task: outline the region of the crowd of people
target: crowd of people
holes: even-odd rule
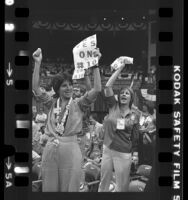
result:
[[[147,191],[147,182],[142,180],[143,177],[149,181],[153,175],[151,172],[154,160],[155,132],[156,111],[146,103],[142,105],[142,109],[134,104],[135,93],[132,86],[119,88],[118,94],[114,95],[113,86],[120,75],[122,71],[126,69],[127,61],[117,70],[111,74],[106,83],[104,88],[102,88],[100,66],[95,66],[86,71],[84,79],[86,88],[80,88],[78,83],[73,82],[72,77],[69,73],[58,72],[54,77],[49,92],[40,87],[42,55],[42,49],[37,49],[33,54],[34,64],[32,88],[36,101],[40,103],[41,107],[33,113],[33,131],[32,144],[33,148],[32,152],[33,162],[33,191],[54,192],[117,192],[140,191]],[[99,93],[103,94],[105,103],[109,108],[103,120],[99,122],[98,113],[91,112],[91,106],[96,100]],[[88,75],[88,74],[93,74],[93,86]],[[100,50],[96,50],[99,60],[101,56]],[[138,186],[138,180],[140,185]]]
[[[46,60],[45,62],[41,63],[41,68],[40,73],[41,79],[43,79],[48,78],[48,79],[52,78],[57,74],[62,72],[67,71],[71,74],[74,70],[74,64],[72,63],[58,62],[54,60],[55,61],[48,61]],[[133,73],[137,80],[138,79],[142,79],[142,76],[144,76],[146,80],[150,78],[139,68],[143,66],[137,65],[135,65],[134,68],[130,65],[127,65],[126,70],[124,68],[121,73],[118,77],[118,79],[131,79]],[[101,76],[105,78],[109,78],[112,74],[112,72],[109,67],[108,64],[102,64],[104,65],[100,65],[100,72]],[[155,68],[154,70],[156,70]],[[33,64],[34,66],[34,63]]]

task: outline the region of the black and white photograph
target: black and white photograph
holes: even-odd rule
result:
[[[156,150],[156,73],[158,65],[156,56],[157,46],[157,34],[158,18],[157,1],[138,0],[138,4],[133,5],[130,1],[126,0],[121,8],[111,8],[105,7],[89,9],[83,8],[75,9],[65,8],[63,1],[42,1],[30,1],[30,14],[29,21],[30,45],[32,73],[32,192],[136,192],[152,192],[157,182],[155,175]],[[93,5],[94,2],[87,2]]]

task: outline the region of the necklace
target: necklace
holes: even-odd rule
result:
[[[54,109],[55,118],[56,122],[56,128],[55,128],[58,133],[58,135],[62,136],[64,133],[65,126],[65,122],[67,118],[69,112],[71,101],[72,103],[72,97],[71,97],[67,105],[66,104],[66,109],[62,118],[61,121],[59,121],[60,115],[62,111],[62,109],[60,105],[60,98],[58,98],[56,107]]]

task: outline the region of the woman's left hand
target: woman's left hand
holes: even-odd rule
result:
[[[89,68],[87,69],[85,69],[85,76],[89,76],[91,72],[91,69]]]
[[[99,61],[102,56],[102,53],[101,55],[99,48],[96,48],[95,52],[95,56],[98,57]]]

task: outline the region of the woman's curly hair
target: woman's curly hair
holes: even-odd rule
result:
[[[69,83],[73,85],[73,83],[72,76],[70,74],[66,73],[61,73],[63,74],[59,74],[53,78],[52,82],[52,86],[55,93],[54,97],[58,98],[59,96],[59,90],[61,85],[64,81],[68,81]]]

